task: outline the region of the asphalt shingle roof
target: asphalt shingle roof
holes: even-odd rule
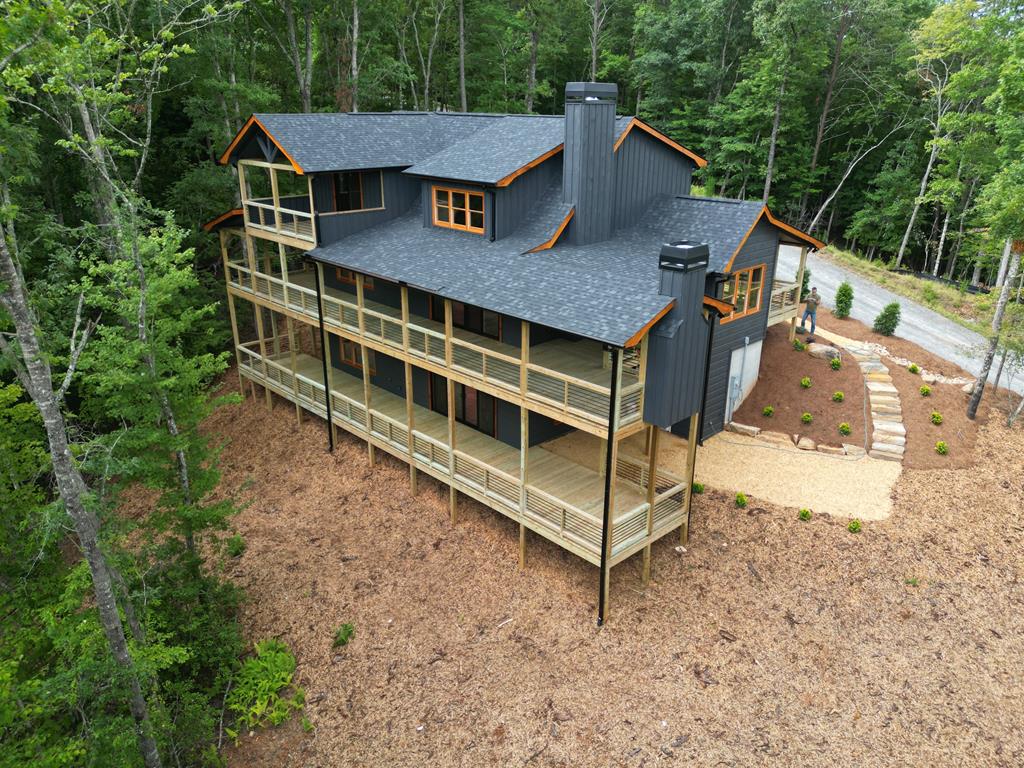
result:
[[[639,226],[652,232],[652,236],[658,236],[668,239],[685,239],[707,243],[709,247],[709,258],[708,271],[724,271],[726,266],[764,209],[763,203],[719,198],[680,196],[662,202],[649,208],[641,219]]]

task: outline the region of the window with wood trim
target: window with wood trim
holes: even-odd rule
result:
[[[765,264],[733,272],[728,281],[723,284],[722,293],[722,300],[734,306],[732,312],[721,321],[725,322],[755,314],[761,309],[762,299],[764,288]]]
[[[362,351],[359,345],[355,342],[343,339],[340,343],[340,363],[362,370],[362,362]],[[375,355],[373,350],[367,350],[367,358],[369,365],[371,375],[376,375]]]
[[[433,223],[438,226],[482,234],[484,230],[484,193],[434,186],[432,190]]]
[[[335,272],[336,278],[340,283],[355,286],[357,283],[356,274],[353,270],[337,267]],[[364,276],[364,290],[374,290],[374,281],[372,277]]]
[[[353,211],[363,209],[362,173],[357,172],[344,172],[333,174],[334,211]]]

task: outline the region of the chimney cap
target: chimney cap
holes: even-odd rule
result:
[[[616,83],[574,82],[567,82],[565,88],[565,98],[567,102],[616,102],[618,90]]]
[[[697,269],[706,268],[709,258],[709,248],[707,243],[681,240],[663,244],[660,251],[659,266],[664,269],[670,269],[682,271],[689,271]]]

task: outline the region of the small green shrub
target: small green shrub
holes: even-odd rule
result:
[[[304,733],[311,733],[314,729],[314,725],[310,719],[304,715],[301,722]]]
[[[904,580],[906,585],[915,587],[919,586],[920,582],[917,577],[909,577]]]
[[[920,368],[917,364],[911,363],[908,367],[908,371],[913,374],[920,374]]]
[[[768,405],[762,409],[763,416],[768,417],[772,417],[775,411],[774,406]]]
[[[948,454],[948,444],[944,441],[939,440],[935,445],[935,450],[938,454],[943,456]]]
[[[346,646],[354,637],[355,633],[354,626],[350,623],[345,623],[335,630],[332,648],[338,648]]]
[[[228,556],[235,558],[240,557],[244,552],[246,548],[246,544],[244,538],[239,534],[234,534],[226,540],[225,546]]]
[[[930,419],[931,423],[937,426],[943,424],[943,418],[941,414],[934,410],[931,414]]]
[[[844,402],[845,396],[843,391],[837,391],[833,393],[832,398],[833,402],[840,403]]]
[[[832,358],[830,361],[830,366],[833,371],[837,371],[841,369],[842,366],[842,362],[840,358]]]
[[[808,424],[812,423],[813,419],[813,415],[808,412],[804,412],[801,416],[801,420],[803,424]]]
[[[919,392],[922,397],[926,397],[930,396],[931,392],[931,387],[927,385],[923,385],[919,388]]]
[[[847,527],[848,531],[852,533],[858,533],[862,530],[862,525],[859,519],[852,519],[849,523]]]
[[[807,521],[811,519],[812,513],[810,509],[806,508],[801,508],[799,511],[799,519],[803,521]]]
[[[840,319],[849,317],[854,297],[854,292],[852,287],[846,280],[840,284],[835,295],[835,307],[833,311],[833,316]]]
[[[691,492],[694,494],[703,494],[705,489],[704,484],[699,482],[693,482],[691,488]]]
[[[800,386],[805,389],[809,389],[812,385],[812,381],[810,377],[805,376],[800,379]]]
[[[876,318],[873,327],[874,332],[887,336],[893,336],[900,321],[901,312],[899,302],[892,302],[886,306]]]
[[[793,347],[796,351],[801,352],[805,351],[807,347],[805,343],[798,339],[793,340]]]
[[[809,290],[811,273],[810,269],[805,267],[801,284],[800,299],[801,303],[805,300],[810,291]]]
[[[293,677],[297,661],[285,644],[275,639],[255,643],[255,656],[244,661],[235,678],[235,684],[225,698],[225,708],[236,716],[237,729],[225,728],[229,736],[237,741],[239,732],[266,725],[278,725],[288,719],[293,711],[301,710],[305,702],[304,689],[296,686],[289,697],[288,691],[293,685]]]
[[[840,435],[847,436],[851,434],[852,430],[850,424],[845,422],[843,422],[838,425],[838,431]]]
[[[736,507],[741,509],[746,507],[748,503],[748,497],[742,492],[738,492],[735,497],[735,503]]]

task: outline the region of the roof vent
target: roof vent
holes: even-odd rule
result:
[[[663,244],[660,252],[659,267],[663,269],[669,269],[686,272],[696,269],[701,269],[707,267],[709,256],[709,249],[707,244],[683,240]]]
[[[613,83],[575,82],[567,82],[565,89],[565,98],[567,102],[608,102],[615,103],[617,99],[617,85]]]

